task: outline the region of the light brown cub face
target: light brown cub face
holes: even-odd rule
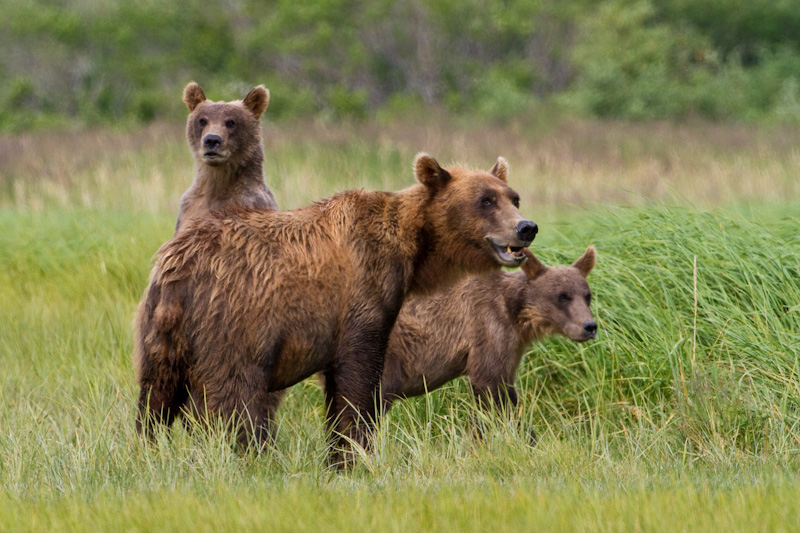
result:
[[[259,119],[269,102],[269,92],[262,86],[254,87],[242,101],[224,102],[215,102],[207,99],[199,85],[191,83],[184,89],[183,100],[190,112],[187,121],[187,137],[190,147],[197,162],[214,166],[234,162],[240,155],[247,158],[253,150],[260,148],[260,128]]]
[[[524,248],[530,245],[539,230],[536,224],[525,218],[519,210],[519,195],[507,185],[508,165],[502,156],[488,172],[479,171],[456,167],[446,170],[440,167],[434,159],[426,154],[419,154],[415,163],[417,179],[431,188],[434,194],[429,212],[440,246],[444,246],[458,262],[475,271],[490,269],[500,266],[517,267],[525,260]]]
[[[525,294],[524,311],[527,318],[536,323],[535,327],[544,334],[560,334],[574,341],[581,342],[594,338],[597,331],[597,326],[590,308],[592,294],[586,279],[596,260],[595,248],[590,246],[582,256],[569,267],[546,267],[530,252],[526,250],[528,259],[522,268],[528,278]]]

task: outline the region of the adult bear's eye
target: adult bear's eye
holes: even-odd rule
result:
[[[481,201],[481,204],[484,206],[492,206],[494,203],[493,199],[489,197],[483,197]]]
[[[591,294],[587,294],[585,297],[586,304],[589,305],[591,304],[592,296]]]
[[[559,303],[565,303],[570,301],[570,299],[569,295],[565,293],[562,293],[558,295],[558,299]]]
[[[512,204],[517,208],[519,208],[520,204],[520,200],[519,196],[516,196],[512,198]]]
[[[206,119],[204,118],[200,118],[198,122],[199,125],[204,128],[208,123]]]
[[[226,121],[226,127],[230,129],[234,127],[235,127],[236,124],[234,120],[229,119],[229,120]]]

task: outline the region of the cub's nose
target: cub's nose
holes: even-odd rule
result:
[[[521,220],[516,226],[515,230],[516,234],[519,239],[528,243],[533,241],[538,232],[538,226],[534,222],[527,220]]]
[[[218,135],[214,134],[210,134],[204,137],[203,142],[204,147],[208,150],[214,150],[219,147],[222,143],[222,138]]]
[[[597,324],[594,320],[590,320],[583,323],[582,327],[585,335],[589,338],[595,338],[597,331]]]

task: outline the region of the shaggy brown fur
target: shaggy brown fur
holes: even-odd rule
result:
[[[391,335],[387,349],[382,380],[382,391],[387,407],[397,398],[417,396],[437,388],[457,377],[468,375],[478,400],[484,405],[516,405],[515,376],[523,354],[532,341],[559,334],[579,343],[595,337],[597,326],[590,309],[591,292],[585,279],[595,264],[595,249],[591,246],[571,267],[545,267],[530,251],[524,250],[528,258],[522,267],[523,272],[508,273],[500,271],[468,277],[449,288],[432,295],[411,297],[406,300]]]
[[[414,162],[418,184],[396,193],[352,191],[295,211],[241,210],[229,216],[193,220],[161,248],[136,319],[136,364],[140,388],[138,430],[149,434],[154,422],[170,424],[182,408],[247,422],[239,437],[240,442],[268,440],[271,414],[268,392],[282,390],[317,372],[325,372],[328,424],[336,435],[350,437],[362,444],[375,415],[375,396],[380,379],[387,340],[404,298],[409,291],[428,291],[455,281],[460,275],[520,264],[525,259],[523,248],[532,242],[537,228],[518,211],[518,195],[506,185],[507,164],[501,157],[489,173],[456,167],[446,171],[430,156],[421,153]]]
[[[199,85],[193,82],[184,88],[183,99],[190,112],[187,121],[186,133],[188,142],[196,162],[196,176],[194,182],[182,197],[176,227],[176,232],[190,219],[206,216],[212,211],[226,211],[244,208],[278,209],[273,194],[266,186],[263,169],[263,153],[259,118],[269,104],[269,91],[260,85],[252,89],[242,101],[218,102],[207,100]]]

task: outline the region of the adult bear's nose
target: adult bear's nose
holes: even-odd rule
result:
[[[213,134],[209,134],[203,139],[203,143],[204,147],[208,150],[214,150],[219,147],[222,143],[222,139],[219,135]]]
[[[533,241],[538,232],[538,226],[533,222],[528,220],[524,220],[519,222],[516,226],[515,230],[516,234],[519,239],[528,243]]]

